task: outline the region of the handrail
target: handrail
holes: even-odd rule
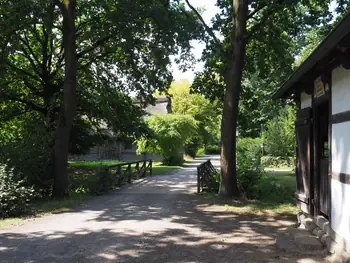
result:
[[[152,177],[152,160],[143,160],[141,161],[136,161],[118,164],[114,165],[106,166],[103,168],[107,171],[106,172],[115,174],[117,178],[119,188],[124,182],[131,183],[133,179],[139,179],[147,176],[147,172],[149,171],[148,175]],[[122,169],[125,167],[126,165],[126,169]],[[143,164],[140,166],[141,162]],[[134,166],[132,165],[137,164]]]

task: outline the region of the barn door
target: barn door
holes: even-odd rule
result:
[[[311,186],[311,159],[312,155],[311,151],[312,149],[312,126],[311,119],[312,113],[311,108],[305,108],[297,112],[297,119],[295,124],[296,128],[296,137],[297,141],[296,154],[297,158],[296,169],[296,178],[297,182],[296,197],[297,206],[304,212],[310,214],[312,213],[311,209],[312,209],[311,203],[313,190],[312,192],[310,188]]]

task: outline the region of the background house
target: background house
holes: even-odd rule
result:
[[[97,161],[100,160],[115,160],[132,161],[144,159],[151,159],[157,161],[162,161],[162,157],[160,156],[150,154],[138,155],[136,154],[137,146],[131,142],[113,142],[107,141],[103,144],[90,149],[89,153],[82,155],[78,155],[70,156],[71,161],[72,160]],[[149,105],[145,108],[146,114],[147,112],[146,118],[152,115],[159,114],[168,114],[172,113],[171,101],[171,97],[160,97],[156,98],[155,105]]]

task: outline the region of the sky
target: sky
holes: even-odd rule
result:
[[[189,0],[192,5],[197,8],[202,7],[200,8],[205,8],[206,11],[204,12],[202,16],[206,23],[209,25],[211,24],[211,19],[219,12],[219,8],[215,7],[216,0]],[[180,80],[187,79],[191,82],[193,81],[195,74],[195,72],[201,71],[203,68],[203,63],[201,62],[197,62],[195,66],[194,70],[189,70],[185,72],[180,71],[174,61],[172,65],[173,76],[175,80]],[[205,46],[204,43],[200,43],[199,41],[192,41],[193,51],[194,56],[197,60],[200,59],[203,50]]]

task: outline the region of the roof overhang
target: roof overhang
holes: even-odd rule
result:
[[[277,92],[273,95],[273,99],[284,98],[304,89],[310,83],[325,70],[329,69],[336,64],[343,64],[337,58],[344,57],[350,58],[349,54],[350,46],[350,13],[348,13],[336,26],[305,61],[300,66],[281,86]]]

